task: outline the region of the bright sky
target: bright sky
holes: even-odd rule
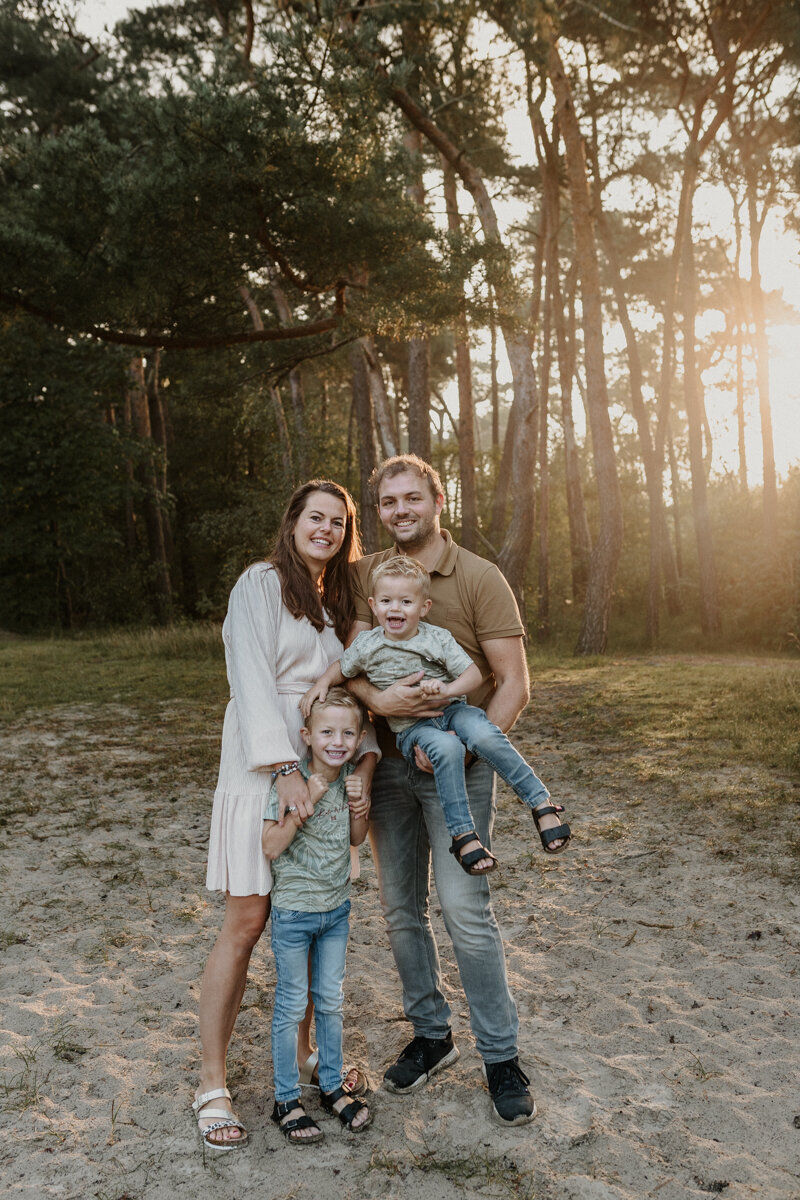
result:
[[[779,475],[785,475],[790,466],[800,464],[800,325],[772,325],[769,331],[771,396],[776,463]],[[800,242],[783,231],[779,218],[775,217],[767,225],[762,241],[762,277],[766,290],[782,290],[785,299],[800,312]],[[732,392],[717,386],[710,373],[704,378],[707,408],[714,438],[714,471],[721,472],[727,469],[737,472],[736,427]],[[146,3],[131,5],[122,0],[86,0],[81,7],[81,28],[91,35],[111,27],[130,8],[144,8]],[[521,107],[509,109],[506,116],[510,142],[521,159],[533,162],[533,151],[527,114]],[[707,189],[698,197],[697,216],[699,222],[710,221],[723,229],[731,221],[724,191]],[[754,398],[748,406],[747,417],[748,439],[747,452],[750,483],[758,484],[761,472],[761,450],[757,403]],[[451,412],[457,412],[457,392],[454,386],[446,395]],[[518,209],[502,212],[507,222],[518,219]],[[509,367],[501,362],[507,382],[510,378]],[[612,329],[609,340],[614,343],[615,335]]]

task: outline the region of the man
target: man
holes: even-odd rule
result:
[[[428,759],[417,747],[415,768],[405,763],[382,716],[438,716],[435,700],[420,695],[420,673],[379,692],[361,676],[351,685],[375,716],[383,757],[374,778],[370,833],[378,871],[382,907],[403,988],[404,1009],[415,1036],[385,1073],[384,1086],[392,1092],[408,1093],[459,1058],[450,1027],[451,1012],[443,993],[438,953],[429,918],[430,860],[446,926],[452,941],[492,1099],[492,1117],[506,1126],[531,1121],[536,1108],[518,1061],[518,1014],[507,983],[504,952],[485,877],[465,875],[449,851],[450,841]],[[440,478],[433,468],[413,454],[389,458],[376,469],[370,481],[382,523],[395,541],[392,549],[365,557],[356,564],[356,618],[351,637],[373,625],[368,599],[370,573],[377,562],[397,554],[408,554],[420,561],[431,575],[432,608],[425,619],[448,629],[482,671],[482,685],[467,699],[485,710],[489,718],[507,733],[530,698],[519,611],[506,581],[494,565],[456,546],[439,521],[444,499]],[[494,814],[494,774],[486,762],[476,761],[467,772],[468,794],[479,837],[488,848]]]

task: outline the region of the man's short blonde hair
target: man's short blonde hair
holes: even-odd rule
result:
[[[397,555],[377,564],[370,575],[370,593],[374,596],[377,585],[381,579],[388,577],[400,577],[415,581],[419,584],[423,596],[428,599],[430,592],[430,575],[424,566],[417,560],[406,555]]]
[[[357,720],[359,729],[364,728],[364,714],[361,704],[344,686],[336,686],[329,689],[324,700],[316,699],[312,705],[308,717],[305,722],[305,727],[310,730],[313,722],[314,715],[321,710],[331,706],[353,709],[355,719]]]

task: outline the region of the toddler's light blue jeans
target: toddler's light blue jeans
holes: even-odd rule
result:
[[[428,756],[433,766],[437,793],[442,806],[448,831],[453,838],[476,828],[469,806],[465,770],[465,747],[477,758],[484,759],[531,809],[541,806],[550,798],[548,790],[500,729],[489,720],[481,709],[458,700],[450,703],[438,717],[421,719],[397,735],[397,746],[407,762],[414,766],[414,748],[417,744]]]
[[[300,1098],[301,1092],[297,1059],[298,1026],[306,1011],[309,992],[309,955],[311,960],[311,978],[310,991],[314,1006],[319,1059],[318,1069],[321,1091],[332,1092],[341,1085],[343,984],[349,928],[350,900],[328,912],[303,912],[273,907],[271,917],[271,942],[277,972],[271,1040],[276,1101],[284,1102]]]

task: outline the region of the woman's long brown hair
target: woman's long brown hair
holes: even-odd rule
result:
[[[323,608],[328,614],[338,637],[344,644],[355,617],[355,605],[352,589],[350,564],[363,556],[354,502],[346,489],[331,480],[313,479],[297,488],[291,497],[279,528],[269,561],[277,568],[280,577],[283,604],[295,618],[307,617],[316,630],[320,633],[326,624]],[[346,515],[343,542],[336,554],[325,566],[319,590],[295,547],[293,536],[298,519],[305,508],[308,497],[315,492],[322,492],[343,502]]]

